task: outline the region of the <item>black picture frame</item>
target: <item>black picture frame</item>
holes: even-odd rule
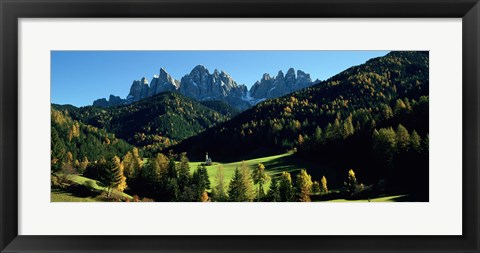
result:
[[[244,252],[376,252],[479,252],[479,171],[478,167],[479,121],[479,89],[480,5],[478,0],[268,0],[140,0],[99,1],[91,0],[0,0],[1,33],[0,42],[1,57],[0,68],[1,83],[0,88],[0,205],[0,246],[1,252],[153,252]],[[463,176],[463,236],[457,236],[26,236],[18,235],[18,107],[18,18],[52,18],[56,17],[123,18],[175,17],[179,18],[198,17],[233,17],[256,18],[295,17],[326,18],[330,17],[407,18],[462,18],[463,106]]]

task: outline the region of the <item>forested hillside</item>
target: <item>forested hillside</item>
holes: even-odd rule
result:
[[[102,129],[97,128],[72,119],[69,115],[69,110],[58,111],[52,108],[51,111],[51,153],[52,171],[69,170],[80,172],[84,171],[89,163],[96,161],[102,157],[111,157],[115,155],[125,155],[128,151],[132,149],[132,146],[122,140],[117,138],[114,134],[109,133]]]
[[[419,182],[414,185],[425,184],[428,177],[428,101],[429,79],[428,67],[429,61],[428,52],[393,52],[383,57],[372,59],[362,65],[353,67],[323,82],[311,87],[280,98],[268,100],[244,112],[230,120],[184,141],[173,149],[177,151],[188,151],[191,156],[201,155],[207,152],[216,155],[217,159],[238,159],[256,152],[280,153],[290,149],[297,149],[297,157],[346,169],[352,166],[367,183],[374,183],[383,178],[390,177],[391,181],[407,177],[409,172],[414,171]],[[405,156],[409,159],[397,159]],[[313,168],[309,173],[315,173]]]
[[[115,134],[120,138],[137,147],[141,148],[145,155],[153,155],[165,148],[175,144],[188,137],[193,136],[206,129],[220,122],[226,121],[231,115],[235,114],[235,110],[230,107],[221,107],[220,102],[209,102],[205,105],[176,93],[170,92],[165,92],[128,105],[108,108],[100,108],[91,106],[78,108],[70,106],[62,106],[54,105],[54,108],[68,108],[72,118]]]
[[[223,101],[217,100],[207,100],[205,101],[201,101],[201,104],[230,118],[238,114],[239,112],[238,110],[231,106],[227,103]]]

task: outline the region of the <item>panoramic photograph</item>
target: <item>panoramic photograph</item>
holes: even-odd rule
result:
[[[51,51],[51,202],[429,202],[429,51],[224,51]]]

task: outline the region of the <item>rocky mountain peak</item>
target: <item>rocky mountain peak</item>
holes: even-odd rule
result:
[[[260,100],[267,98],[272,98],[282,96],[287,94],[309,86],[313,84],[310,75],[300,70],[296,72],[293,68],[289,68],[285,76],[282,70],[278,71],[278,73],[276,77],[272,79],[268,74],[264,74],[261,80],[255,83],[250,90],[250,96],[255,99]]]
[[[285,78],[291,77],[295,78],[295,70],[293,68],[289,68],[285,76]]]
[[[296,81],[296,77],[295,70],[292,68],[290,68],[287,72],[287,74],[285,76],[285,82],[289,84],[294,84]]]
[[[178,92],[185,96],[198,100],[217,100],[224,101],[236,108],[242,110],[260,101],[270,98],[278,97],[308,86],[313,84],[309,75],[299,69],[296,73],[293,68],[289,68],[284,76],[283,70],[278,71],[277,77],[272,77],[267,73],[263,74],[262,78],[253,85],[249,91],[246,85],[240,85],[225,71],[216,69],[210,74],[209,70],[203,65],[197,65],[192,69],[190,73],[182,77],[180,81],[175,79],[169,74],[165,68],[161,67],[158,75],[154,75],[149,85],[147,78],[143,77],[139,80],[133,80],[130,91],[126,99],[122,99],[116,96],[110,96],[109,99],[99,99],[94,102],[94,106],[105,107],[132,103],[159,93],[169,91]]]
[[[148,96],[152,96],[162,92],[169,91],[175,91],[178,89],[180,82],[176,80],[162,67],[160,71],[158,76],[154,76],[150,85]]]
[[[131,86],[129,94],[126,99],[128,103],[136,102],[137,101],[148,96],[149,89],[148,80],[144,77],[140,80],[134,80]]]
[[[197,73],[202,73],[202,74],[204,73],[209,74],[209,72],[207,68],[205,66],[201,65],[198,65],[194,67],[190,73],[190,75]]]
[[[267,81],[265,80],[271,80],[271,78],[269,74],[268,73],[264,73],[261,80]]]
[[[283,71],[280,70],[277,75],[275,79],[277,80],[282,79],[284,79],[284,75]]]
[[[165,70],[166,69],[162,67],[161,66],[159,75],[158,77],[162,79],[168,79],[166,78],[170,77],[169,73]]]

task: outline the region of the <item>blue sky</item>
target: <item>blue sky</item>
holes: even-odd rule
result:
[[[324,80],[352,66],[361,64],[369,59],[385,55],[389,51],[51,51],[51,102],[58,104],[71,104],[77,106],[91,105],[95,99],[107,97],[111,94],[125,98],[128,94],[132,81],[145,77],[150,81],[154,75],[158,75],[160,68],[164,67],[174,78],[179,80],[197,65],[204,65],[211,73],[216,69],[223,70],[232,76],[237,83],[246,85],[250,88],[265,72],[275,77],[280,69],[285,73],[291,67],[302,70],[310,74],[313,80],[317,79]]]

